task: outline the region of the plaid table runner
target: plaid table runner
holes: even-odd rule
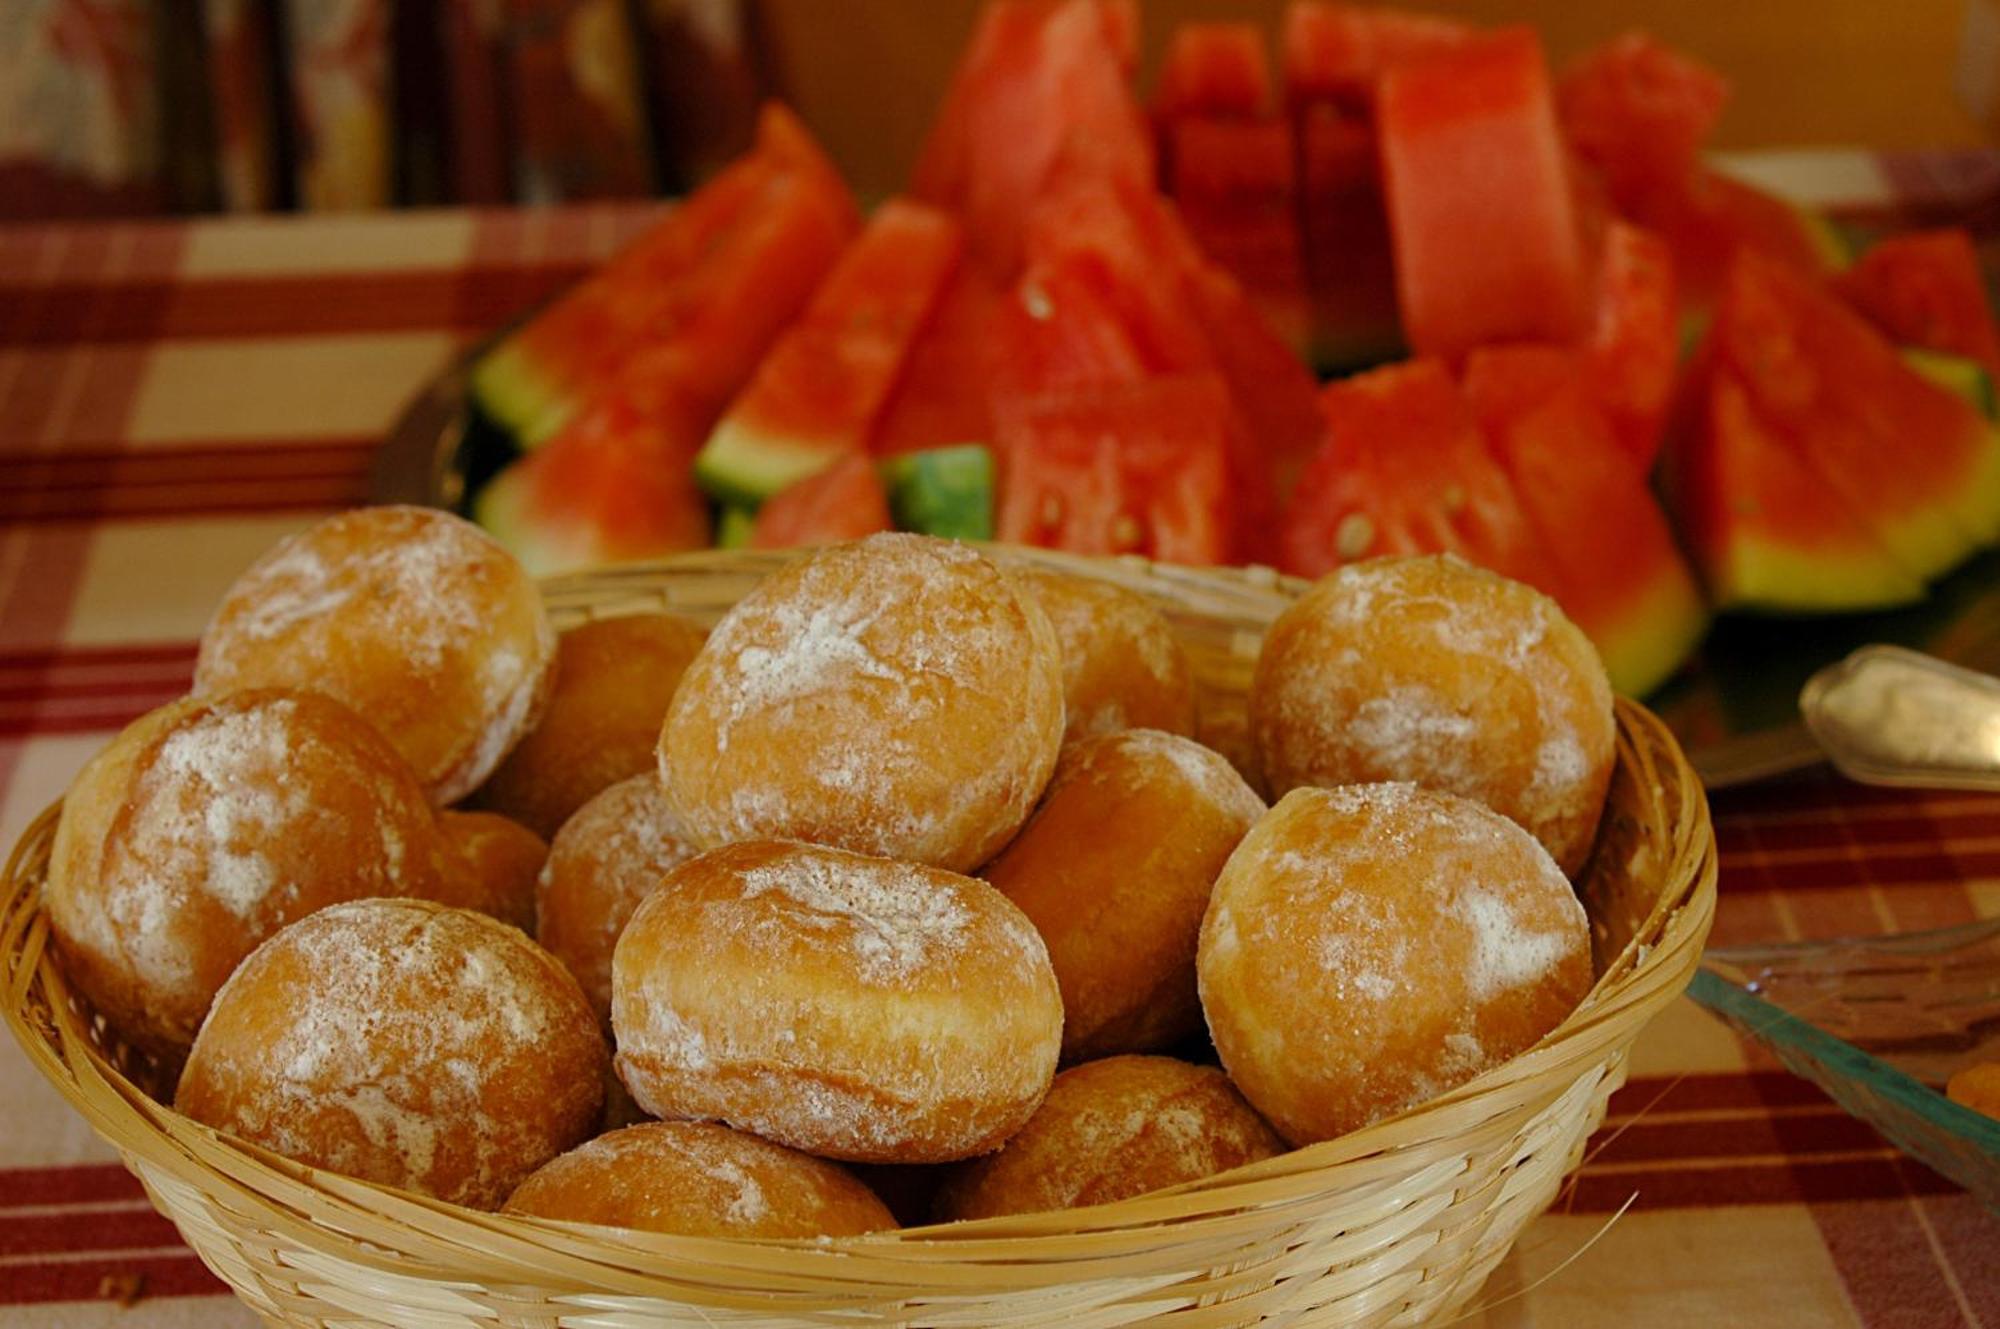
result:
[[[118,726],[185,691],[204,618],[230,580],[268,544],[330,510],[364,500],[372,450],[410,396],[470,339],[580,273],[651,214],[623,204],[548,211],[0,229],[0,837],[11,842]],[[2000,1221],[1683,1000],[1648,1030],[1580,1177],[1490,1281],[1469,1324],[1488,1326],[2000,1326]],[[2000,912],[2000,797],[1867,791],[1818,771],[1714,799],[1724,863],[1718,943],[1942,926]],[[0,1043],[0,1326],[224,1326],[254,1323],[153,1211],[114,1157],[8,1042]],[[1762,159],[1751,166],[1884,219],[1928,212],[2000,178],[1992,158],[1896,164],[1846,153],[1836,159]]]

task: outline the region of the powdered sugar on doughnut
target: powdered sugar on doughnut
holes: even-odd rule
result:
[[[882,860],[813,855],[791,857],[749,870],[741,878],[742,898],[751,901],[768,892],[782,896],[813,916],[812,927],[822,918],[838,925],[863,974],[878,984],[899,984],[924,967],[946,961],[965,946],[972,915],[955,890],[910,867]]]
[[[1474,946],[1467,978],[1475,997],[1484,1000],[1510,988],[1537,982],[1575,949],[1576,932],[1536,931],[1523,926],[1512,906],[1500,895],[1475,885],[1462,886],[1457,899],[1457,915],[1470,925]]]

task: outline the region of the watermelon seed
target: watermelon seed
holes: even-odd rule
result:
[[[1029,316],[1039,321],[1046,321],[1051,318],[1054,312],[1053,304],[1046,292],[1033,283],[1024,283],[1020,292],[1020,302]]]
[[[1467,503],[1467,495],[1462,486],[1455,484],[1447,486],[1442,495],[1442,501],[1447,513],[1454,514],[1464,509]]]
[[[1355,512],[1343,518],[1336,529],[1335,542],[1335,552],[1342,561],[1350,561],[1362,557],[1372,545],[1375,534],[1372,522],[1365,514]]]
[[[1139,522],[1129,514],[1120,514],[1113,524],[1112,537],[1115,546],[1122,550],[1135,550],[1140,547],[1143,537],[1143,530]]]

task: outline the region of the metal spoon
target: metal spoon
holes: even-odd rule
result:
[[[1903,647],[1877,644],[1863,647],[1813,675],[1802,690],[1799,705],[1806,727],[1837,769],[1854,780],[1874,784],[2000,791],[2000,680]]]

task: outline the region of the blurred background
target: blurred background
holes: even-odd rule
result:
[[[646,196],[683,191],[744,146],[757,101],[774,95],[792,102],[866,198],[899,188],[977,10],[977,0],[68,0],[0,0],[0,219],[473,204]],[[1490,22],[1526,20],[1542,30],[1554,62],[1630,27],[1643,26],[1720,70],[1736,90],[1714,141],[1719,148],[1861,146],[1884,149],[1984,147],[2000,122],[2000,0],[1758,0],[1736,4],[1674,0],[1460,0],[1408,6]],[[1282,0],[1144,0],[1142,87],[1176,24],[1193,18],[1251,20],[1274,32]]]

